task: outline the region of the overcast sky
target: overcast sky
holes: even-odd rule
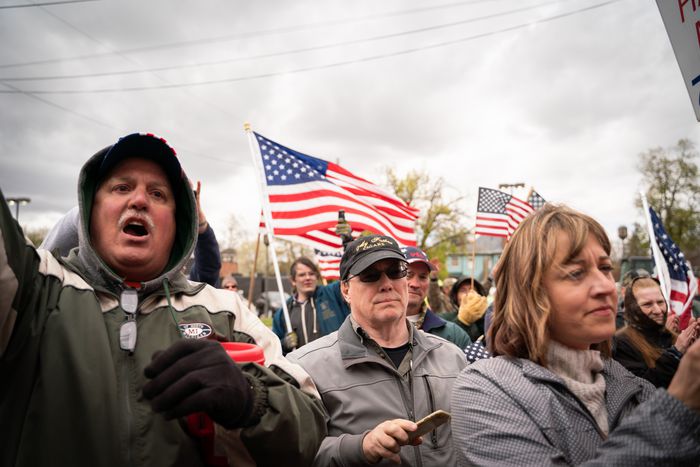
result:
[[[466,196],[462,208],[473,217],[478,186],[497,188],[499,183],[525,182],[549,200],[566,203],[599,219],[615,239],[617,226],[642,219],[633,204],[641,183],[636,168],[639,153],[653,147],[674,145],[682,137],[700,143],[700,131],[656,3],[652,0],[553,0],[310,1],[150,0],[90,1],[59,5],[6,8],[24,0],[0,0],[0,186],[6,196],[29,196],[33,202],[19,211],[22,225],[48,226],[77,203],[76,186],[79,169],[91,154],[133,131],[158,133],[174,146],[190,179],[203,181],[202,197],[206,213],[220,237],[232,213],[251,233],[257,225],[260,195],[243,125],[248,120],[260,134],[304,153],[337,162],[358,175],[382,184],[384,167],[394,167],[400,174],[416,168],[445,179],[451,196]]]

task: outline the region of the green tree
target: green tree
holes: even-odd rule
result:
[[[635,222],[631,234],[625,244],[625,256],[650,256],[650,249],[648,235],[644,227],[639,222]]]
[[[424,171],[411,171],[403,177],[399,177],[393,169],[387,168],[386,173],[388,184],[397,196],[410,205],[420,210],[420,215],[416,223],[417,245],[422,249],[432,258],[438,258],[443,264],[448,254],[463,250],[469,230],[465,224],[466,215],[458,206],[464,197],[447,197],[444,179],[432,177]],[[447,273],[443,267],[443,274]]]
[[[668,148],[657,147],[640,154],[639,170],[642,176],[648,202],[658,213],[668,233],[694,265],[700,264],[700,184],[698,164],[698,154],[692,142],[683,138],[675,146]]]

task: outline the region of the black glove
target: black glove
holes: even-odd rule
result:
[[[150,401],[154,412],[163,412],[166,419],[172,419],[185,416],[196,412],[204,412],[218,424],[228,429],[242,427],[252,414],[254,403],[254,393],[246,377],[241,370],[232,360],[218,342],[204,339],[182,339],[164,351],[155,353],[151,363],[144,370],[145,377],[153,379],[143,387],[143,396]]]

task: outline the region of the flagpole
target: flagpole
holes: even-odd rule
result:
[[[258,228],[258,232],[256,240],[256,245],[253,264],[251,271],[249,287],[248,296],[248,307],[250,308],[252,301],[254,290],[255,282],[255,276],[257,268],[257,262],[259,253],[260,235],[259,226]]]
[[[249,146],[254,165],[257,169],[261,188],[263,213],[265,219],[266,231],[272,258],[277,284],[280,295],[280,299],[282,306],[283,315],[285,319],[287,333],[290,334],[293,332],[284,294],[280,271],[274,244],[274,237],[271,233],[273,226],[270,206],[268,200],[267,185],[264,180],[264,172],[261,159],[256,152],[254,144],[258,144],[254,140],[252,129],[250,124],[246,122],[244,125],[244,129],[248,137]]]
[[[656,265],[657,275],[662,292],[668,304],[668,309],[672,311],[669,293],[666,285],[664,276],[661,265],[665,261],[659,250],[658,244],[656,243],[654,231],[650,215],[649,206],[645,194],[640,190],[640,194],[643,206],[649,239],[653,257]]]
[[[474,286],[475,264],[476,244],[477,238],[475,233],[472,251],[471,270],[471,282],[470,284],[471,290],[474,290]]]

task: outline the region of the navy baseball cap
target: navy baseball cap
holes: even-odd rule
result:
[[[340,265],[340,277],[343,281],[347,280],[350,275],[357,275],[378,261],[389,258],[407,262],[406,258],[403,254],[397,242],[391,237],[379,235],[360,236],[348,244],[342,257]]]
[[[430,271],[436,271],[437,267],[432,263],[429,260],[425,252],[417,247],[402,247],[401,250],[406,258],[409,264],[417,262],[422,262],[428,267]]]
[[[151,160],[159,165],[165,172],[173,188],[178,187],[183,175],[181,166],[174,150],[164,139],[150,133],[133,133],[119,139],[107,152],[104,156],[99,167],[97,175],[100,182],[120,162],[129,158],[142,158]]]

